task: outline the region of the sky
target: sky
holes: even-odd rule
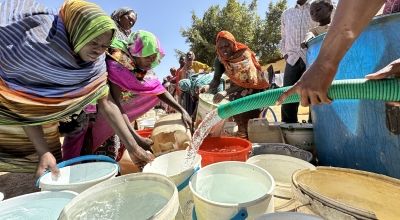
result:
[[[166,55],[161,62],[154,70],[160,79],[169,74],[169,68],[179,66],[174,49],[177,49],[186,52],[189,50],[189,45],[185,42],[185,38],[182,37],[180,33],[181,28],[186,29],[191,26],[191,20],[192,10],[198,17],[202,17],[205,11],[212,5],[219,5],[222,7],[226,5],[227,0],[88,0],[97,4],[110,15],[115,9],[126,6],[135,10],[138,15],[137,21],[132,30],[146,30],[155,34],[159,39],[166,53]],[[58,10],[62,4],[64,0],[37,0],[46,6]],[[270,2],[276,0],[258,0],[258,13],[263,18]],[[288,7],[293,6],[296,0],[288,0]],[[249,3],[252,0],[239,0],[239,2]]]

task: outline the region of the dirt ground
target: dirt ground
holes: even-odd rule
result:
[[[34,174],[32,173],[16,173],[0,172],[0,192],[4,193],[5,198],[3,199],[6,199],[34,192],[40,191],[40,189],[36,188],[35,185],[35,181]]]

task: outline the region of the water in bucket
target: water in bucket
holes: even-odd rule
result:
[[[0,219],[15,220],[25,219],[34,220],[52,220],[57,219],[61,211],[67,203],[71,201],[77,194],[72,192],[62,191],[64,192],[43,192],[33,193],[13,198],[0,202]]]
[[[252,201],[259,198],[264,195],[268,193],[269,188],[261,183],[240,175],[232,174],[226,174],[216,174],[210,175],[199,180],[197,183],[199,186],[197,192],[203,197],[207,199],[215,202],[232,204],[233,203],[244,203]]]
[[[81,193],[64,208],[60,216],[59,220],[76,219],[113,219],[124,220],[133,219],[138,220],[153,219],[160,219],[171,220],[175,218],[179,206],[178,195],[175,185],[166,177],[156,174],[137,173],[118,177],[105,181],[94,186]]]

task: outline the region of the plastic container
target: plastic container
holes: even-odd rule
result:
[[[114,178],[101,183],[94,186],[80,194],[69,203],[63,209],[59,218],[60,220],[73,219],[110,219],[127,220],[133,219],[138,220],[151,219],[174,220],[179,207],[178,193],[175,184],[163,175],[147,173],[136,173]]]
[[[139,130],[135,131],[142,137],[146,138],[150,138],[152,133],[153,129],[149,128],[147,129]]]
[[[27,194],[20,196],[8,199],[0,202],[0,219],[23,219],[36,220],[53,219],[57,219],[61,211],[67,203],[68,203],[78,194],[74,192],[69,191],[51,192],[45,191],[47,192],[39,192]]]
[[[315,166],[303,160],[288,156],[283,155],[267,154],[259,155],[252,157],[247,160],[247,163],[256,165],[260,167],[270,173],[276,182],[276,186],[274,192],[274,196],[281,198],[288,199],[294,198],[291,191],[292,183],[292,176],[295,171],[303,169],[308,169],[315,170]]]
[[[212,94],[207,93],[203,93],[199,95],[199,99],[198,104],[196,118],[196,123],[194,124],[198,125],[209,112],[217,108],[219,105],[229,103],[229,101],[225,99],[223,99],[220,103],[216,104],[213,103],[213,99],[214,95]]]
[[[312,153],[301,149],[297,147],[288,144],[278,143],[254,143],[252,146],[252,151],[251,156],[263,154],[270,154],[285,155],[297,158],[305,161],[310,162],[312,161],[313,157]]]
[[[38,186],[43,191],[53,191],[70,190],[79,193],[96,184],[116,176],[118,172],[119,168],[115,161],[110,158],[106,156],[98,155],[88,155],[84,156],[65,161],[57,165],[60,169],[60,174],[59,179],[53,180],[51,173],[47,173],[42,176],[38,181]],[[92,160],[97,160],[108,161],[106,162],[91,162],[73,165],[71,165],[78,162],[89,161]]]
[[[296,212],[279,212],[275,213],[272,213],[266,214],[256,218],[256,220],[323,220],[323,219],[319,217],[314,215],[310,215],[302,213]]]
[[[252,144],[247,140],[236,137],[206,137],[200,147],[198,152],[202,157],[201,165],[204,167],[210,164],[223,161],[241,161],[245,162],[247,160],[250,153]]]
[[[153,161],[145,166],[143,169],[143,173],[156,173],[164,175],[170,178],[174,182],[177,187],[179,194],[180,210],[177,215],[176,219],[190,219],[192,214],[193,204],[192,194],[188,186],[189,180],[193,174],[199,170],[201,161],[201,157],[198,153],[196,156],[192,167],[183,169],[183,165],[187,152],[184,150],[168,153],[158,157]]]
[[[266,107],[262,112],[261,111],[260,118],[250,119],[248,123],[248,137],[250,142],[255,143],[282,143],[284,142],[282,132],[280,126],[282,124],[281,122],[277,122],[277,118],[274,111],[270,107]],[[272,122],[268,121],[267,117],[268,110],[270,111],[273,117],[274,121]]]
[[[273,212],[274,208],[272,194],[275,184],[271,175],[260,167],[242,162],[230,161],[213,164],[201,169],[191,179],[189,185],[194,197],[195,209],[193,213],[193,219],[204,220],[218,219],[219,220],[242,219],[252,219],[265,213]]]
[[[280,126],[284,137],[285,143],[292,145],[304,150],[310,151],[314,151],[315,148],[314,143],[313,126],[312,124],[304,123],[288,123],[284,124],[281,124]]]
[[[295,196],[297,200],[304,204],[309,204],[312,211],[326,219],[384,219],[398,219],[400,215],[400,180],[381,175],[363,171],[342,168],[324,167],[319,167],[315,170],[300,170],[295,172],[292,178]]]

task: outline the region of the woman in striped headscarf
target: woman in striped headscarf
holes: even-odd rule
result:
[[[140,137],[131,125],[132,122],[155,106],[161,100],[182,114],[182,118],[188,127],[191,126],[191,118],[187,113],[176,101],[172,96],[162,85],[158,79],[152,76],[152,68],[156,67],[164,56],[164,52],[157,38],[152,33],[141,30],[132,34],[127,42],[116,39],[113,40],[106,62],[107,62],[108,77],[112,95],[123,114],[126,125],[129,127],[131,133],[142,148],[150,150],[151,140]],[[91,122],[89,122],[89,126],[74,134],[67,135],[63,145],[64,153],[64,159],[67,159],[78,156],[83,152],[91,154],[96,153],[106,154],[118,160],[122,149],[118,150],[120,147],[118,137],[107,123],[103,115],[96,115],[95,119]],[[145,164],[135,163],[141,167]]]
[[[147,161],[151,160],[152,156],[139,150],[135,140],[131,137],[120,112],[108,94],[106,66],[104,53],[111,43],[116,27],[112,19],[103,12],[97,5],[81,0],[66,0],[58,15],[54,13],[32,0],[6,0],[0,2],[0,126],[0,165],[0,171],[14,171],[18,168],[25,167],[24,171],[31,169],[31,165],[38,159],[33,155],[35,148],[39,156],[38,176],[48,169],[57,174],[56,159],[53,154],[60,145],[53,123],[83,109],[86,105],[97,101],[100,112],[104,113],[107,119],[126,145],[129,150],[134,151],[139,158]]]

